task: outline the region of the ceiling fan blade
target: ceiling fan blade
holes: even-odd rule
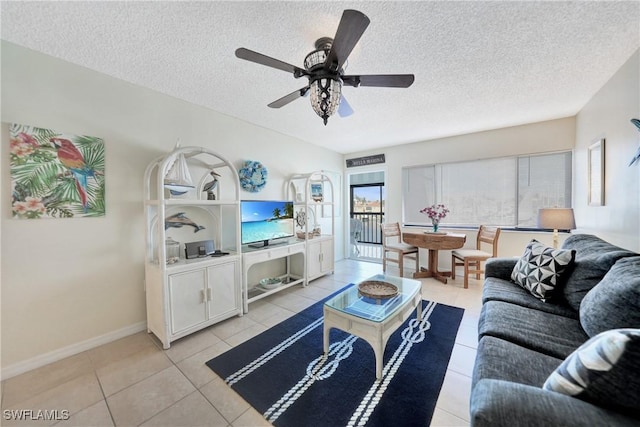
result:
[[[354,111],[344,96],[345,95],[341,95],[341,98],[340,103],[338,107],[338,113],[340,117],[347,117],[353,114]]]
[[[275,108],[280,108],[297,99],[306,95],[309,89],[309,86],[306,86],[287,95],[269,104],[268,103],[268,107]]]
[[[308,74],[306,71],[298,67],[276,59],[254,51],[244,48],[238,48],[235,52],[236,57],[256,63],[278,69],[288,72],[293,73],[296,78]]]
[[[325,68],[334,71],[341,69],[346,60],[368,26],[370,22],[369,18],[359,11],[346,9],[343,13],[341,20],[333,40],[330,52],[325,62]]]
[[[391,87],[406,88],[412,85],[415,78],[413,74],[397,74],[395,75],[373,75],[351,76],[341,76],[343,84],[356,87],[361,86],[384,87]]]

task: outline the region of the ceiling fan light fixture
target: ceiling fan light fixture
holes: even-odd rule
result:
[[[353,111],[346,100],[342,100],[341,91],[343,85],[351,86],[390,87],[406,88],[412,85],[414,81],[414,74],[354,75],[345,75],[344,71],[349,56],[371,21],[365,14],[356,10],[348,9],[343,12],[334,37],[323,37],[315,41],[315,49],[306,56],[304,62],[304,69],[254,51],[244,48],[237,49],[235,54],[239,58],[290,73],[297,79],[303,76],[309,78],[309,84],[284,96],[269,104],[269,108],[280,108],[309,93],[312,107],[316,114],[321,117],[326,125],[329,117],[337,111],[343,117],[351,115]]]
[[[313,80],[310,85],[310,99],[311,105],[316,114],[321,117],[326,125],[329,117],[333,115],[337,111],[341,98],[341,92],[342,84],[340,80],[337,80],[330,77],[326,77]]]

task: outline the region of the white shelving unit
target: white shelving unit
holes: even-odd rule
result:
[[[296,219],[301,213],[305,218],[304,225],[296,227],[299,239],[306,243],[306,276],[307,282],[334,272],[335,203],[335,189],[331,179],[326,171],[316,171],[311,173],[292,175],[287,184],[288,198],[294,200],[294,215]],[[318,196],[318,188],[321,192],[322,198]]]
[[[175,340],[230,317],[243,314],[242,305],[242,296],[240,238],[240,191],[237,171],[233,165],[219,154],[201,147],[183,147],[155,160],[147,167],[144,177],[146,237],[145,284],[147,315],[147,330],[159,338],[165,349]],[[166,178],[183,159],[190,175],[199,178],[193,187],[177,187],[185,193],[177,195],[172,194],[166,185]],[[185,243],[213,240],[216,249],[229,254],[214,257],[208,256],[186,259]],[[180,257],[167,264],[165,241],[170,238],[180,243]],[[215,200],[208,200],[204,188],[212,179],[211,170],[217,173],[218,185],[211,193],[215,196]],[[166,220],[176,214],[183,214],[182,226],[169,225]]]

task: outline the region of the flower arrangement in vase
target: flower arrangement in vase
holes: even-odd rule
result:
[[[442,204],[435,204],[424,208],[419,212],[428,216],[431,220],[433,228],[433,232],[438,232],[439,222],[446,217],[446,216],[450,211]]]

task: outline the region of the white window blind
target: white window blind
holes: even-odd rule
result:
[[[571,152],[522,157],[518,158],[518,227],[536,227],[538,209],[554,207],[571,207],[572,171],[572,159]]]
[[[403,168],[403,222],[406,224],[422,224],[426,223],[426,217],[419,213],[420,210],[435,203],[436,202],[435,191],[435,165],[433,165]]]
[[[550,207],[571,207],[572,169],[572,152],[557,153],[489,159],[473,161],[409,167],[403,169],[403,222],[408,225],[429,225],[430,221],[425,215],[418,213],[422,208],[437,203],[442,203],[451,211],[440,224],[455,226],[463,226],[492,225],[522,227],[535,227],[538,209]]]
[[[515,224],[516,216],[516,158],[498,158],[493,159],[459,163],[444,164],[440,166],[442,170],[441,178],[442,196],[439,200],[451,211],[441,223],[450,225],[471,226],[480,224],[493,225]]]

